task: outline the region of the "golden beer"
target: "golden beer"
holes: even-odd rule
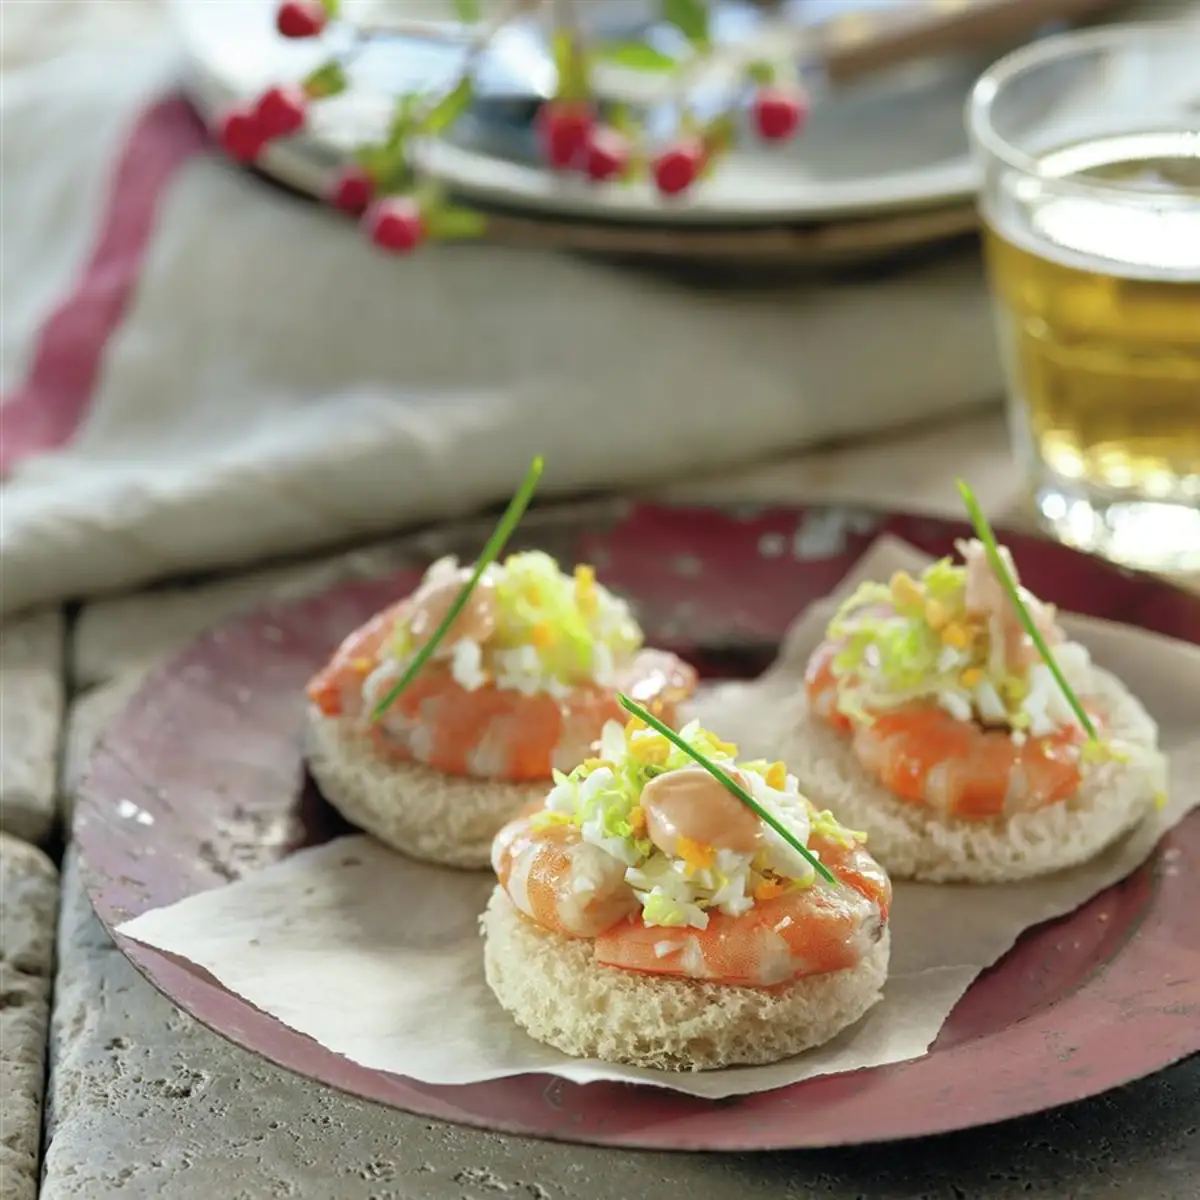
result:
[[[1139,567],[1200,570],[1200,108],[1194,120],[1140,128],[1127,119],[1116,133],[1098,133],[1035,150],[992,171],[982,198],[984,242],[1007,386],[1013,446],[1043,520],[1059,537]]]

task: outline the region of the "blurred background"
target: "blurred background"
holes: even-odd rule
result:
[[[993,305],[979,248],[979,198],[999,179],[988,163],[1037,180],[1040,168],[1005,159],[1038,117],[1062,133],[1084,112],[1135,114],[1147,130],[1200,131],[1200,98],[1186,53],[1124,52],[1023,74],[992,144],[972,146],[966,108],[979,78],[1004,56],[1075,27],[1180,20],[1196,36],[1197,0],[1053,3],[1024,0],[714,0],[707,6],[717,68],[685,77],[636,65],[626,48],[602,59],[591,82],[601,112],[635,112],[656,146],[678,135],[679,97],[701,122],[727,110],[744,127],[742,99],[719,65],[750,43],[807,92],[806,127],[785,146],[742,137],[687,197],[666,201],[648,178],[602,188],[550,169],[538,151],[537,115],[558,84],[547,11],[510,23],[474,61],[475,95],[460,121],[419,148],[421,176],[488,223],[485,237],[389,256],[325,201],[357,148],[386,136],[398,94],[437,94],[453,84],[475,37],[450,0],[351,0],[319,38],[281,38],[277,0],[5,0],[2,32],[3,328],[1,342],[4,609],[326,546],[470,511],[504,498],[535,450],[547,455],[546,494],[655,488],[737,468],[745,479],[780,471],[780,457],[860,440],[880,443],[913,426],[930,431],[939,470],[961,421],[1010,401],[1011,455],[998,422],[985,424],[987,461],[1028,496],[1056,535],[1129,560],[1147,530],[1122,507],[1119,539],[1105,504],[1155,501],[1154,528],[1170,531],[1147,565],[1186,568],[1200,548],[1198,264],[1181,254],[1197,226],[1180,223],[1141,303],[1172,381],[1156,403],[1157,448],[1130,448],[1131,429],[1145,425],[1147,379],[1120,374],[1147,352],[1135,346],[1118,371],[1116,414],[1088,443],[1094,380],[1083,388],[1085,418],[1031,404],[1040,393],[1013,336],[1046,326],[1047,312]],[[221,122],[270,88],[310,78],[332,60],[344,67],[344,91],[312,109],[301,132],[269,143],[249,166],[221,151]],[[574,6],[584,38],[685,60],[687,46],[658,3],[599,0]],[[1095,328],[1115,292],[1111,272],[1077,302],[1074,275],[1057,292],[1014,259],[995,259],[1012,296],[1049,295]],[[1195,141],[1160,154],[1156,191],[1178,199],[1183,223],[1196,216]]]

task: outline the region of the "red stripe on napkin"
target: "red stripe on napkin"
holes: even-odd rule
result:
[[[73,289],[41,328],[27,380],[0,405],[0,476],[7,476],[16,463],[31,455],[69,443],[87,413],[108,341],[122,320],[135,289],[155,225],[160,200],[180,167],[208,146],[207,132],[183,96],[173,95],[146,109],[130,132],[119,159],[93,251]]]

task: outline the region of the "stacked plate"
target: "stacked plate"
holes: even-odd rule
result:
[[[1003,47],[908,64],[849,87],[821,93],[804,135],[786,148],[761,147],[749,137],[685,203],[664,204],[649,184],[598,187],[549,172],[538,162],[532,126],[540,102],[554,90],[555,74],[543,26],[532,18],[504,29],[481,64],[478,103],[449,139],[423,147],[424,167],[465,200],[497,212],[492,228],[500,236],[565,247],[682,258],[819,262],[864,258],[953,236],[973,229],[972,197],[977,183],[963,128],[963,109],[974,80]],[[456,77],[469,33],[453,21],[451,0],[349,0],[353,20],[382,31],[360,45],[349,69],[350,89],[322,106],[303,136],[271,146],[260,165],[292,187],[320,195],[354,146],[380,136],[398,91],[443,87]],[[273,83],[299,78],[330,56],[331,43],[287,42],[274,32],[275,0],[172,0],[188,54],[192,94],[206,116],[258,94]],[[713,29],[718,44],[768,38],[783,14],[794,26],[817,28],[849,19],[870,21],[894,9],[942,0],[795,0],[769,5],[741,0],[713,0]],[[655,22],[661,5],[644,0],[605,0],[603,5],[582,5],[604,37],[646,37],[669,46],[670,29]],[[595,81],[603,99],[639,104],[653,117],[661,100],[662,77],[609,67]],[[699,108],[722,100],[720,80],[698,81],[690,100]]]

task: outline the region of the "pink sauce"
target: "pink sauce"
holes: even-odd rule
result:
[[[761,842],[761,821],[754,812],[703,768],[697,765],[661,775],[650,781],[643,790],[641,801],[651,841],[665,853],[674,855],[682,838],[701,845],[741,853],[753,853]],[[729,771],[730,776],[746,790],[748,781],[736,771]]]

